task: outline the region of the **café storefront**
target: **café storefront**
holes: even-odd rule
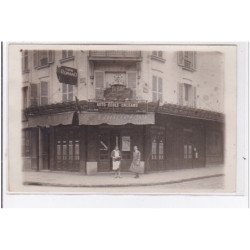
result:
[[[158,105],[158,103],[150,103],[142,101],[78,101],[69,103],[49,105],[42,107],[34,107],[26,110],[26,118],[24,132],[24,165],[26,169],[59,171],[76,171],[88,174],[111,171],[111,152],[117,144],[122,152],[122,162],[121,167],[122,171],[128,171],[132,159],[133,147],[137,145],[141,153],[141,159],[145,164],[145,172],[173,169],[203,167],[212,164],[223,164],[224,140],[224,119],[222,114],[209,111],[194,109],[171,104]]]

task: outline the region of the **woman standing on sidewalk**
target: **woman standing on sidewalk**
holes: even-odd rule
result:
[[[121,178],[120,171],[121,157],[121,153],[117,145],[114,150],[111,152],[112,164],[112,168],[115,172],[115,178]]]
[[[134,179],[135,178],[139,178],[140,168],[140,161],[141,155],[140,151],[139,151],[137,146],[134,146],[133,159],[133,160],[130,167],[130,171],[134,173],[135,173]]]

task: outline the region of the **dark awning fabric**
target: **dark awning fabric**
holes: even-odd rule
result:
[[[79,125],[98,125],[102,124],[117,125],[123,125],[131,123],[131,124],[138,125],[155,124],[155,113],[139,114],[132,114],[110,113],[87,112],[83,112],[79,114]],[[65,113],[46,115],[39,116],[29,117],[28,122],[28,127],[45,126],[68,125],[72,124],[72,121],[74,112],[65,112]]]

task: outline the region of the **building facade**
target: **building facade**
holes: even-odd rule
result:
[[[78,171],[87,174],[106,171],[111,171],[111,152],[117,144],[122,152],[122,171],[127,171],[132,160],[133,146],[137,145],[141,153],[141,160],[145,163],[145,172],[182,168],[205,167],[211,164],[223,164],[224,146],[224,120],[223,111],[224,61],[223,54],[215,52],[174,51],[100,50],[82,51],[64,50],[60,51],[44,50],[22,50],[23,94],[23,149],[24,169]]]

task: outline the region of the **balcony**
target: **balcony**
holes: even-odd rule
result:
[[[103,51],[99,50],[94,50],[89,52],[89,60],[92,61],[111,61],[115,60],[120,61],[140,61],[142,60],[140,51],[136,51],[118,50],[107,50]]]

